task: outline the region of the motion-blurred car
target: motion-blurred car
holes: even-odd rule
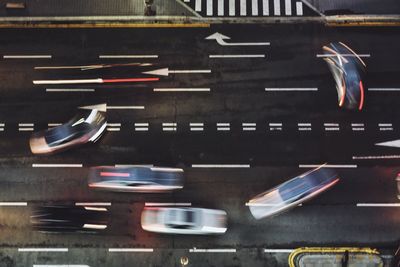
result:
[[[324,55],[323,59],[326,61],[336,83],[336,90],[337,88],[339,106],[348,109],[355,109],[362,110],[364,103],[364,89],[363,78],[365,74],[366,65],[358,55],[353,50],[343,43],[340,42],[336,43],[331,43],[328,45],[323,47]]]
[[[106,120],[104,112],[95,109],[90,110],[79,110],[78,114],[65,124],[46,130],[34,133],[30,139],[30,147],[33,154],[47,154],[68,149],[69,148],[89,142],[95,142],[100,138],[106,127]]]
[[[119,168],[109,166],[91,167],[89,174],[88,184],[90,188],[123,192],[144,192],[142,193],[150,192],[169,192],[173,190],[182,189],[183,187],[183,170],[175,168],[145,167],[137,167],[139,166]]]
[[[320,166],[320,167],[296,177],[274,188],[256,196],[246,204],[249,208],[254,218],[259,219],[274,215],[275,215],[298,205],[314,197],[330,188],[339,181],[338,175],[332,170]]]
[[[53,232],[57,233],[68,232],[82,232],[95,233],[107,229],[109,218],[109,213],[107,209],[103,207],[70,206],[60,205],[62,206],[41,206],[34,208],[33,212],[30,218],[33,229],[42,232]]]
[[[152,232],[171,234],[194,234],[198,235],[213,234],[222,234],[226,232],[227,228],[227,213],[222,210],[217,210],[200,208],[184,207],[145,207],[141,216],[141,225],[144,230]]]

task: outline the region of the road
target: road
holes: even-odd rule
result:
[[[33,29],[1,30],[0,39],[0,93],[0,182],[4,190],[0,193],[0,203],[11,202],[20,206],[0,207],[0,217],[3,259],[4,266],[32,266],[36,264],[85,264],[89,266],[121,266],[121,262],[135,264],[138,256],[141,263],[150,266],[176,266],[181,256],[187,255],[192,266],[285,266],[288,251],[299,246],[368,246],[391,250],[397,246],[400,234],[398,227],[400,219],[395,180],[399,167],[399,148],[375,145],[399,139],[398,101],[400,84],[398,58],[399,28],[326,28],[319,25],[220,25],[209,28],[176,29]],[[184,167],[186,179],[184,190],[171,194],[121,194],[89,191],[86,184],[87,168],[93,165],[150,164],[157,166]],[[145,202],[189,203],[193,206],[220,208],[229,212],[229,229],[225,235],[216,237],[161,236],[144,232],[140,227],[139,217]],[[252,218],[245,204],[251,197],[325,162],[336,167],[341,179],[339,184],[317,198],[287,213],[268,219],[257,221]],[[28,142],[31,133],[66,121],[74,115],[76,107],[107,103],[108,132],[96,143],[52,156],[35,156],[30,153]],[[113,216],[109,229],[103,235],[47,235],[30,231],[29,216],[33,206],[45,203],[72,203],[77,202],[102,202],[107,204]],[[369,68],[365,108],[362,112],[351,112],[338,109],[336,90],[330,73],[320,56],[322,46],[332,41],[343,41],[364,56]],[[33,81],[101,78],[106,80],[134,77],[159,77],[159,81],[136,83],[34,85]],[[34,67],[134,63],[149,63],[153,66],[104,68],[93,70],[39,70]],[[221,45],[205,38],[218,31],[232,39],[223,40],[228,44],[269,42],[269,45]],[[69,248],[68,252],[23,252],[23,248]],[[142,73],[169,67],[169,76],[155,76]],[[152,250],[131,252],[107,252],[111,247]],[[199,252],[198,249],[222,249],[220,253]],[[196,70],[202,73],[182,73]],[[73,164],[62,167],[58,164]]]

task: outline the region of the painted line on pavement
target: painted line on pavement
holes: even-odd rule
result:
[[[345,57],[371,57],[371,55],[369,54],[356,54],[358,55],[350,54],[317,54],[316,56],[317,58],[328,57],[335,57],[339,55]]]
[[[264,249],[264,253],[290,253],[294,251],[294,249]]]
[[[18,131],[34,131],[34,128],[18,128]]]
[[[371,159],[399,159],[400,157],[400,155],[381,155],[377,156],[353,156],[352,159],[354,160]]]
[[[209,55],[209,58],[265,58],[265,54],[254,54],[252,55]]]
[[[34,125],[34,123],[19,123],[18,126],[22,127],[26,127],[24,126],[29,127],[33,127]]]
[[[18,248],[18,252],[68,252],[68,248]]]
[[[169,70],[169,73],[177,74],[188,73],[211,73],[211,70]]]
[[[357,207],[400,207],[400,203],[357,203]]]
[[[400,91],[400,88],[368,88],[368,91]]]
[[[95,92],[95,89],[91,89],[77,88],[69,88],[71,89],[63,88],[59,88],[61,89],[55,88],[46,88],[46,92]]]
[[[236,249],[200,249],[194,248],[189,250],[190,253],[236,253]]]
[[[34,264],[33,267],[90,267],[89,265],[73,264],[69,264],[65,265],[65,264],[56,265],[52,264],[54,265],[48,264],[42,265]]]
[[[158,55],[99,55],[99,58],[102,59],[121,59],[128,58],[126,59],[137,58],[158,58]]]
[[[109,247],[108,252],[152,252],[155,250],[152,248],[110,248]]]
[[[111,132],[120,131],[120,128],[112,127],[107,127],[106,130]]]
[[[303,91],[318,91],[318,88],[265,88],[265,91],[294,91],[294,92],[298,91],[302,92]]]
[[[156,92],[209,92],[212,90],[209,88],[154,88],[153,91]]]
[[[29,204],[26,202],[0,202],[0,206],[11,206],[9,207],[14,206],[26,206]]]
[[[357,168],[357,165],[347,164],[324,164],[326,165],[320,164],[299,164],[299,168],[316,168],[321,166],[327,168]]]
[[[60,167],[65,168],[76,168],[83,167],[83,164],[37,164],[33,163],[32,166],[32,167],[37,168],[55,168]]]
[[[115,164],[114,166],[117,168],[132,167],[148,167],[150,168],[155,166],[152,164]]]
[[[3,59],[51,59],[52,57],[52,55],[3,55]]]
[[[107,109],[115,110],[124,109],[140,110],[142,110],[146,108],[143,106],[108,106],[107,104]]]
[[[154,202],[145,202],[145,206],[157,206],[155,207],[160,206],[190,206],[193,204],[189,203],[170,203]]]
[[[192,164],[191,167],[194,168],[250,168],[250,164]]]
[[[107,126],[116,127],[120,127],[121,125],[121,123],[107,123]]]
[[[110,202],[77,202],[76,201],[75,206],[110,206],[113,204]]]

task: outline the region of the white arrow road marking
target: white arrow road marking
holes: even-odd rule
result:
[[[270,42],[265,42],[239,43],[227,43],[224,41],[230,39],[230,37],[223,35],[217,32],[205,38],[207,40],[216,40],[219,45],[224,46],[269,46],[270,44]]]
[[[378,143],[374,144],[378,146],[394,147],[400,147],[400,139],[397,140],[389,141]]]
[[[106,112],[108,110],[112,110],[112,109],[116,110],[131,109],[136,110],[140,109],[141,110],[146,108],[143,106],[109,106],[105,103],[102,104],[93,105],[78,107],[81,109],[87,109],[91,110],[92,109],[96,109],[102,112]]]
[[[151,70],[153,71],[141,72],[144,74],[155,75],[164,76],[168,76],[170,73],[175,74],[180,74],[199,73],[211,73],[211,70],[171,70],[168,68],[160,68],[162,69]]]

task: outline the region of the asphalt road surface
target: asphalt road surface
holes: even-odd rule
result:
[[[287,256],[291,249],[301,246],[366,246],[390,250],[398,247],[400,218],[395,179],[399,170],[400,148],[375,145],[379,143],[399,140],[400,60],[399,52],[400,30],[395,28],[328,28],[317,25],[225,25],[208,28],[174,29],[35,29],[1,30],[0,39],[0,184],[1,266],[31,266],[45,264],[66,264],[88,266],[179,266],[182,255],[188,257],[190,266],[286,266]],[[144,164],[184,168],[186,179],[184,189],[170,194],[125,194],[90,191],[87,186],[88,166]],[[140,214],[146,202],[180,203],[227,210],[229,220],[228,232],[221,236],[168,236],[144,232],[140,226]],[[282,215],[257,221],[251,215],[245,203],[252,197],[322,163],[327,163],[336,168],[341,180],[335,187],[316,198]],[[107,103],[108,132],[97,142],[52,156],[34,156],[29,149],[29,136],[34,132],[66,121],[73,116],[77,107]],[[111,210],[112,220],[106,233],[98,235],[52,235],[34,232],[30,229],[29,218],[33,206],[40,204],[72,204],[81,202],[102,203]],[[364,57],[368,69],[365,108],[360,112],[340,110],[333,79],[325,63],[319,56],[322,46],[333,41],[343,41]],[[148,62],[147,66],[117,66],[93,69],[40,69],[36,67],[78,66]],[[106,83],[80,84],[34,84],[33,81],[99,79]],[[116,83],[119,78],[160,78],[156,81]],[[229,36],[222,44],[204,38],[216,32]],[[168,76],[142,73],[156,70],[168,68]],[[132,251],[116,252],[112,248],[128,248]]]

